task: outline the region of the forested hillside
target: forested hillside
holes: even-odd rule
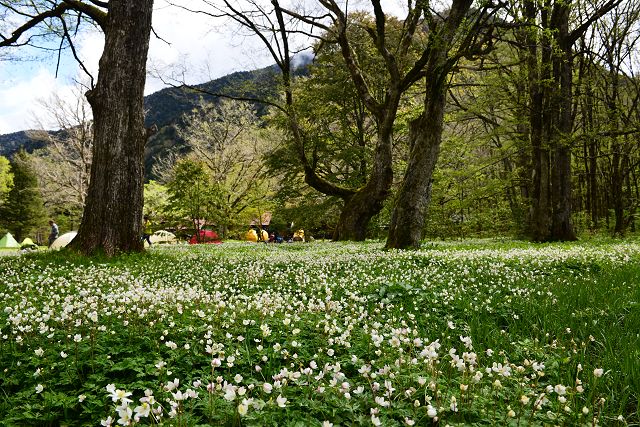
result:
[[[149,174],[155,158],[160,157],[169,150],[174,149],[179,151],[184,147],[184,143],[176,131],[176,125],[179,125],[183,115],[190,112],[198,106],[201,101],[210,102],[216,102],[219,98],[210,94],[215,94],[262,99],[269,99],[277,94],[277,77],[275,68],[271,66],[256,70],[236,72],[193,87],[174,87],[166,88],[145,97],[145,125],[150,128],[155,125],[159,129],[150,139],[146,147],[145,158],[145,171]],[[32,138],[26,130],[4,135],[0,135],[0,155],[10,157],[22,147],[28,152],[43,147],[44,141]],[[257,103],[255,107],[259,116],[266,111],[264,105]]]

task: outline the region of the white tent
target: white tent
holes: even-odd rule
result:
[[[67,246],[75,237],[78,233],[76,231],[72,231],[61,235],[54,241],[50,247],[50,249],[54,250],[58,250],[63,248]]]
[[[174,233],[164,230],[158,230],[150,236],[150,240],[153,244],[172,243],[177,243],[177,239]],[[147,245],[146,240],[144,245]]]

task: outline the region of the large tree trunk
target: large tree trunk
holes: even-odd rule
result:
[[[96,87],[86,94],[93,110],[94,128],[93,160],[89,187],[82,221],[77,236],[72,243],[72,247],[86,254],[102,251],[109,256],[122,252],[144,250],[141,238],[141,223],[143,204],[143,155],[147,135],[144,127],[143,98],[146,73],[146,63],[150,37],[153,0],[110,0],[107,21],[105,28],[105,46],[100,62],[99,74]]]
[[[452,4],[448,17],[440,31],[432,36],[432,41],[428,48],[429,54],[425,69],[426,92],[424,102],[424,111],[410,126],[410,141],[411,145],[408,162],[403,180],[395,200],[386,247],[400,249],[418,248],[421,242],[424,225],[431,196],[431,185],[432,177],[439,154],[442,135],[448,75],[455,62],[449,55],[457,33],[472,4],[472,0],[455,0]],[[468,37],[464,45],[457,47],[462,50],[471,46]]]
[[[550,214],[550,204],[549,151],[545,142],[548,126],[545,126],[545,118],[543,114],[549,107],[545,103],[545,88],[543,83],[544,79],[549,79],[550,73],[545,63],[550,57],[550,48],[547,39],[532,28],[526,32],[527,58],[527,68],[529,87],[529,120],[530,140],[532,149],[531,192],[531,201],[528,230],[532,241],[544,241],[548,238],[551,221]],[[534,2],[526,0],[525,5],[526,18],[533,24],[536,19],[537,10]],[[538,44],[542,45],[542,64],[540,64],[538,56]],[[543,15],[543,20],[547,18]]]
[[[569,4],[557,5],[557,38],[560,52],[554,53],[554,77],[556,82],[554,95],[558,97],[557,124],[553,130],[554,163],[552,170],[552,222],[550,240],[561,241],[572,241],[577,239],[571,219],[572,211],[572,183],[571,150],[570,142],[573,124],[572,108],[573,94],[572,86],[573,72],[573,55],[572,42],[569,38]]]
[[[366,237],[367,228],[372,218],[382,210],[383,204],[387,197],[393,180],[392,157],[391,126],[383,126],[379,133],[375,156],[367,184],[350,196],[344,198],[345,202],[332,239],[338,241],[363,241]]]
[[[403,180],[396,199],[387,240],[386,247],[400,249],[419,248],[422,236],[426,214],[431,197],[432,178],[439,154],[442,137],[444,113],[446,98],[444,75],[439,78],[427,81],[427,92],[425,98],[425,110],[422,115],[411,123],[410,131],[411,151]]]

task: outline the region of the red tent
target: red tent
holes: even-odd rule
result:
[[[222,242],[216,232],[212,230],[199,230],[199,242],[196,235],[193,235],[189,241],[190,244],[204,243],[211,244],[218,244],[222,243]]]

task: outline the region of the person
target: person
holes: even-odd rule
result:
[[[152,235],[151,223],[150,219],[148,215],[144,215],[143,228],[143,232],[142,239],[147,241],[147,242],[151,247],[152,243],[150,239],[151,233]]]
[[[51,246],[54,241],[58,238],[59,233],[59,229],[57,225],[53,220],[49,220],[49,224],[51,228],[48,240],[49,247]]]

